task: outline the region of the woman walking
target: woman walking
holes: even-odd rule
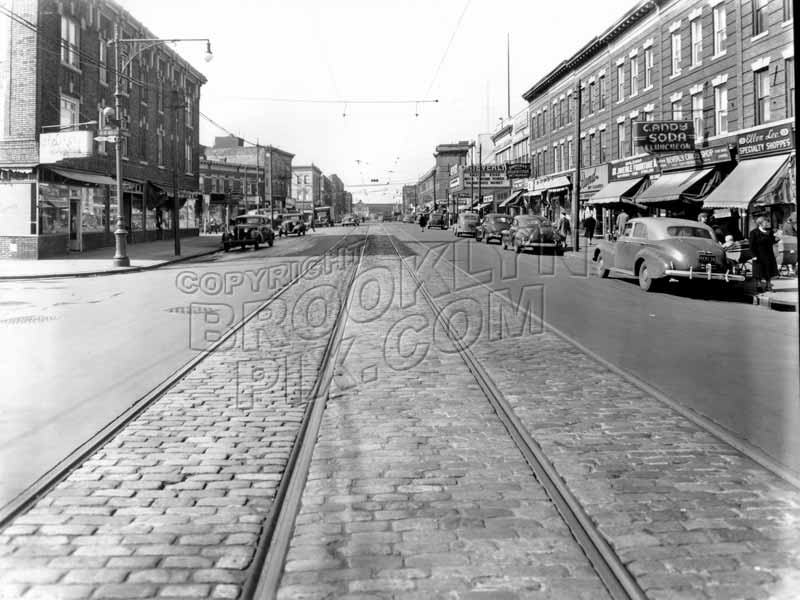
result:
[[[752,261],[753,267],[753,277],[756,283],[756,292],[772,291],[771,279],[779,274],[773,247],[778,241],[770,229],[769,221],[763,215],[756,219],[757,227],[749,233],[749,244],[753,257]]]

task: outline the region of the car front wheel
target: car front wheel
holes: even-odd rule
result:
[[[656,287],[656,281],[652,277],[646,263],[642,263],[639,272],[639,282],[640,288],[644,291],[654,291]]]
[[[600,254],[597,264],[598,275],[602,278],[607,278],[609,275],[609,270],[605,266],[604,257]]]

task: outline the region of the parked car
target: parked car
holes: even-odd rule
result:
[[[268,216],[260,215],[243,215],[234,218],[232,223],[222,235],[222,243],[224,251],[227,252],[233,247],[237,246],[243,248],[249,245],[253,245],[254,250],[258,250],[261,244],[266,244],[270,247],[273,247],[275,236],[274,231],[271,225],[271,220]]]
[[[479,220],[478,214],[470,211],[459,213],[457,220],[454,226],[454,235],[460,237],[463,235],[474,236]]]
[[[476,228],[476,240],[488,243],[493,239],[497,239],[499,243],[502,243],[502,232],[510,228],[512,221],[512,217],[503,214],[493,213],[485,215]]]
[[[641,289],[648,291],[655,290],[671,278],[725,282],[744,281],[744,276],[734,272],[723,248],[715,239],[713,230],[706,224],[691,220],[659,217],[645,217],[628,220],[622,234],[615,242],[601,240],[593,255],[600,277],[606,278],[611,273],[638,278]]]
[[[298,235],[298,236],[306,234],[307,228],[306,222],[300,216],[284,217],[279,234],[282,236],[287,236],[291,234]]]
[[[564,250],[563,242],[551,223],[544,217],[533,215],[519,215],[514,217],[509,227],[501,232],[501,242],[504,249],[512,248],[518,253],[528,250],[550,250],[557,254],[562,254]]]
[[[447,221],[444,214],[438,212],[434,212],[429,215],[427,223],[427,229],[438,228],[444,230],[448,229]]]
[[[357,226],[357,224],[356,220],[354,216],[350,214],[347,214],[343,216],[341,224],[343,226]]]

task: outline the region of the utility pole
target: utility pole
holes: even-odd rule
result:
[[[470,208],[474,210],[476,206],[476,201],[474,193],[474,145],[472,151],[470,154],[470,175],[471,183]]]
[[[172,95],[172,105],[174,116],[173,158],[173,220],[174,252],[175,256],[179,256],[181,252],[179,232],[179,215],[180,205],[178,195],[178,135],[179,117],[178,90],[173,88]]]
[[[571,210],[571,217],[572,221],[571,226],[572,247],[576,253],[579,249],[579,223],[580,181],[582,158],[582,144],[580,134],[581,127],[582,99],[581,81],[578,77],[575,98],[576,103],[574,137],[576,141],[576,148],[572,190],[573,194]]]
[[[130,260],[127,254],[127,232],[125,228],[121,154],[122,134],[122,118],[121,99],[122,95],[121,86],[120,55],[119,46],[120,42],[119,25],[115,22],[114,27],[115,67],[115,113],[117,124],[117,140],[115,146],[117,210],[117,220],[115,234],[115,254],[113,258],[114,266],[130,267]]]
[[[507,115],[509,119],[511,118],[510,105],[510,34],[507,33]]]
[[[257,188],[256,187],[257,194],[257,208],[260,212],[261,206],[261,188],[260,165],[260,150],[259,141],[257,138],[256,149],[256,180]]]
[[[479,205],[482,204],[482,145],[479,138],[479,158],[478,181],[478,197]]]

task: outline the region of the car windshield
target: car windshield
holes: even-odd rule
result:
[[[500,215],[502,216],[495,216],[487,218],[487,222],[497,223],[501,223],[505,224],[510,223],[511,219],[509,217]]]
[[[237,221],[238,224],[245,225],[243,224],[252,225],[258,225],[263,221],[259,218],[255,217],[246,217],[244,218],[239,218]]]
[[[667,235],[670,237],[690,237],[708,239],[712,239],[709,231],[703,228],[690,226],[671,226],[667,228]]]
[[[518,219],[518,223],[520,227],[530,227],[535,226],[540,224],[547,225],[547,221],[533,216],[519,216]]]
[[[475,214],[462,214],[461,217],[465,222],[475,222],[478,220],[478,216]]]

